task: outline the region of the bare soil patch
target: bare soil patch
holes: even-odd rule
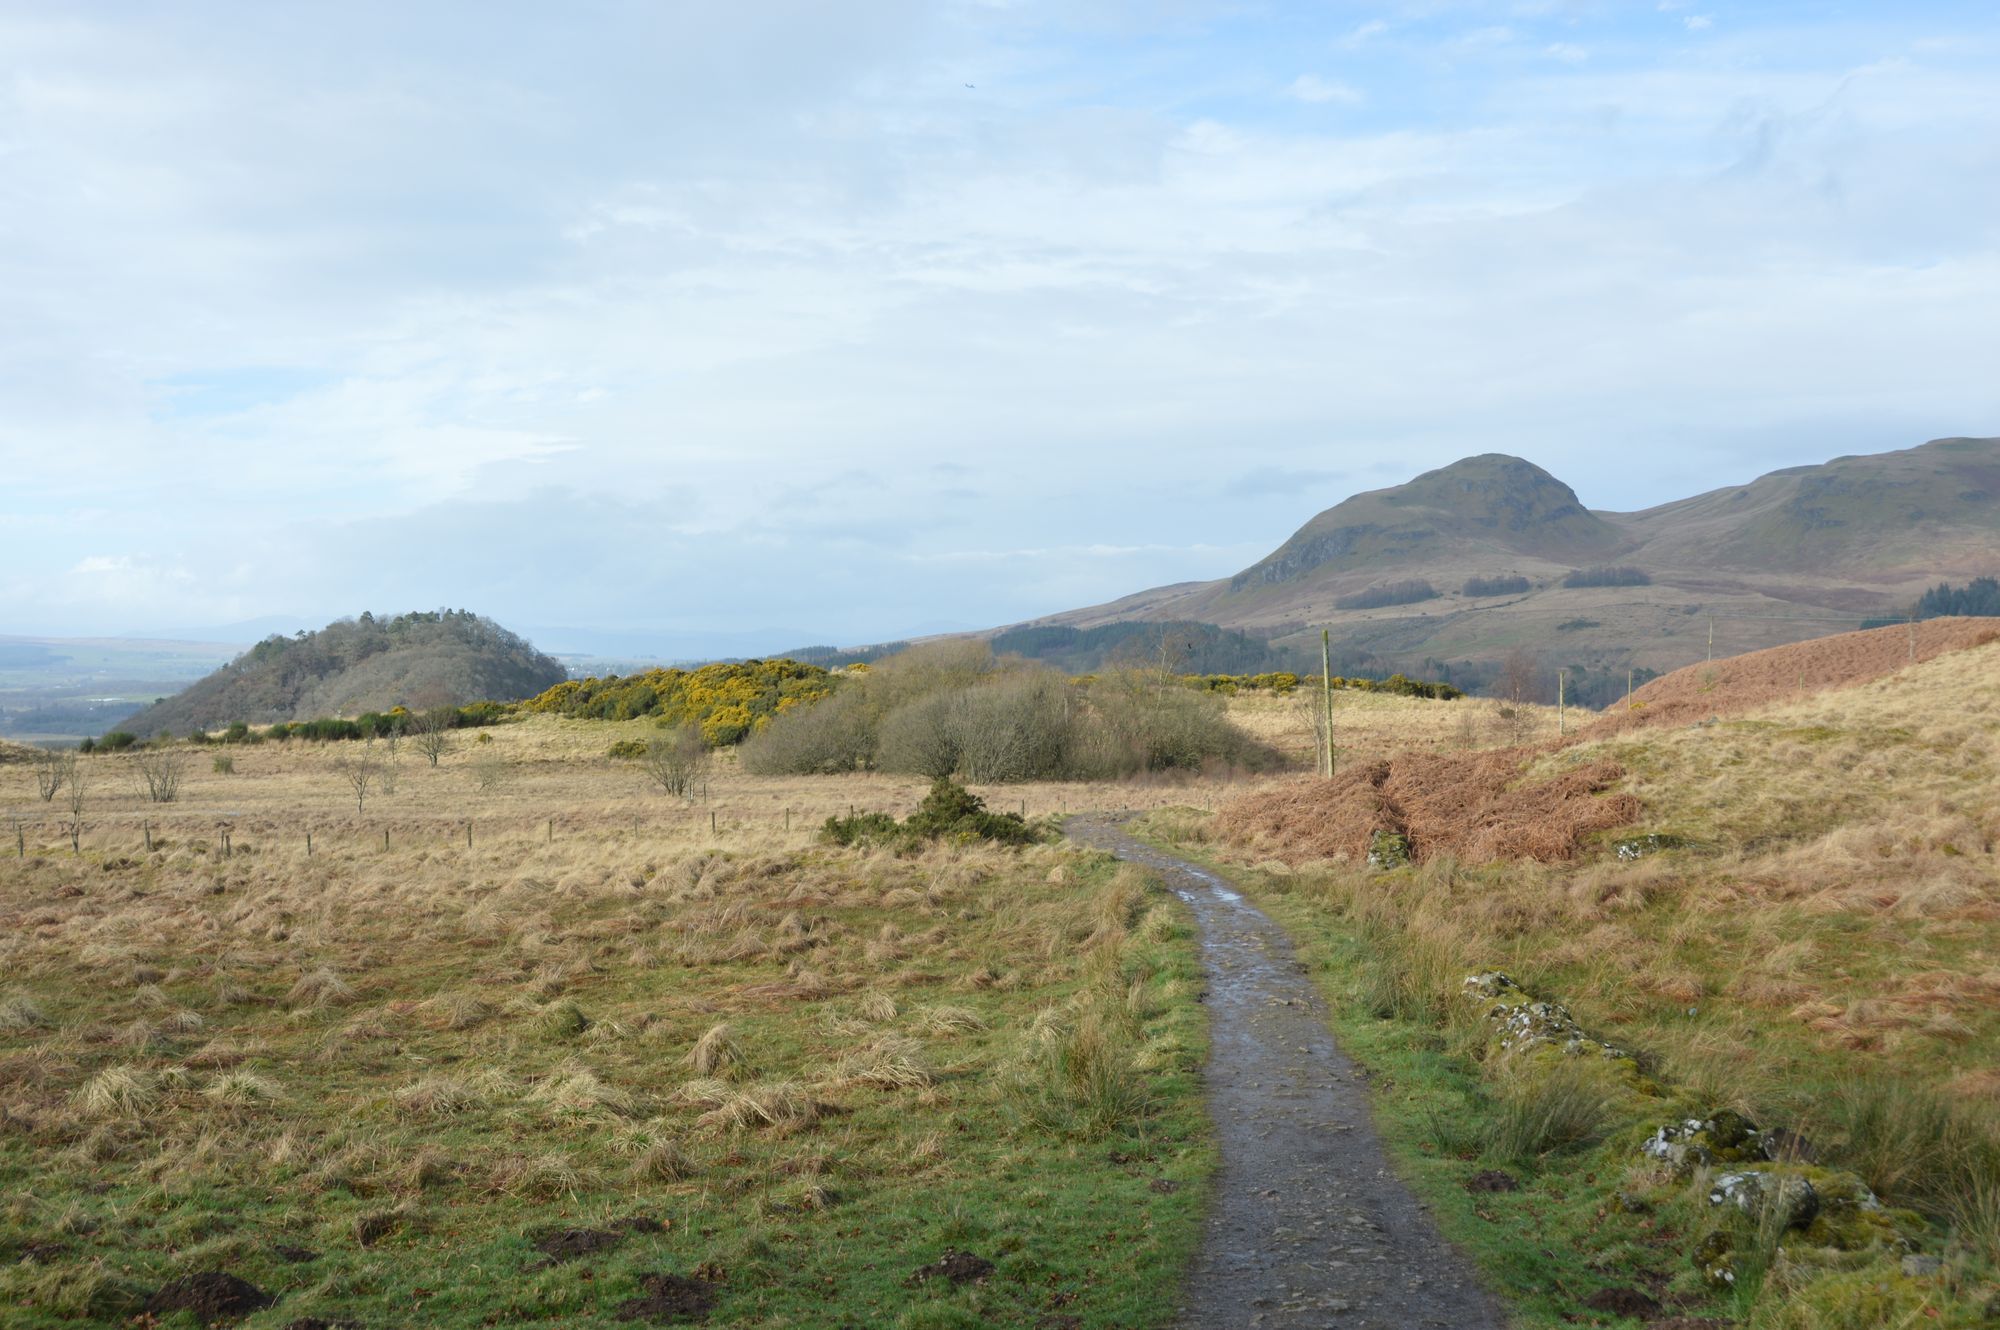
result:
[[[276,1299],[242,1278],[219,1271],[206,1271],[180,1277],[161,1287],[145,1303],[145,1312],[154,1317],[178,1311],[191,1311],[204,1322],[241,1318],[271,1305]]]
[[[546,1264],[561,1264],[616,1247],[624,1240],[621,1234],[608,1231],[585,1228],[563,1228],[543,1231],[531,1237],[531,1246],[546,1259]]]
[[[1609,1315],[1645,1319],[1657,1316],[1662,1310],[1661,1304],[1653,1298],[1635,1289],[1627,1288],[1610,1288],[1597,1291],[1584,1299],[1583,1305],[1587,1310]]]
[[[992,1262],[967,1252],[955,1250],[948,1252],[936,1262],[919,1268],[906,1281],[907,1286],[916,1287],[937,1278],[943,1278],[956,1285],[982,1281],[993,1273],[995,1268]]]
[[[658,1324],[668,1324],[676,1321],[705,1319],[714,1307],[717,1297],[713,1282],[700,1278],[691,1278],[671,1273],[654,1273],[641,1276],[642,1295],[620,1303],[614,1314],[619,1321],[643,1321]]]

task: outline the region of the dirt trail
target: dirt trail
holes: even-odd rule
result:
[[[1479,1287],[1465,1258],[1445,1243],[1421,1205],[1393,1173],[1372,1124],[1365,1084],[1326,1029],[1324,1008],[1282,929],[1217,876],[1132,839],[1108,814],[1073,817],[1065,828],[1072,839],[1157,871],[1197,917],[1211,1026],[1208,1097],[1220,1140],[1221,1166],[1204,1242],[1186,1285],[1180,1323],[1191,1330],[1448,1327],[1478,1330],[1507,1324],[1497,1302]]]

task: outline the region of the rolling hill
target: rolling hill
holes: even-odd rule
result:
[[[239,721],[257,724],[384,711],[398,705],[417,708],[482,700],[510,701],[540,693],[568,677],[564,667],[517,635],[472,612],[447,610],[407,614],[381,620],[370,614],[335,622],[316,632],[269,638],[174,696],[163,699],[111,727],[144,736],[220,728]]]
[[[1270,555],[1229,578],[1169,586],[998,631],[1059,627],[1089,629],[1122,622],[1197,622],[1254,634],[1297,660],[1317,653],[1319,628],[1331,627],[1344,661],[1478,682],[1516,651],[1622,684],[1627,667],[1662,672],[1705,657],[1712,620],[1715,656],[1734,654],[1851,628],[1868,616],[1901,614],[1930,585],[1991,574],[2000,568],[2000,438],[1950,438],[1883,455],[1841,457],[1633,513],[1589,511],[1566,484],[1529,461],[1496,453],[1470,457],[1395,487],[1358,494],[1310,519]]]

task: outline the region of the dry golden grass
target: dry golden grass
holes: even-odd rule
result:
[[[205,1258],[290,1289],[286,1314],[404,1318],[443,1260],[498,1269],[425,1324],[591,1319],[607,1290],[638,1275],[641,1246],[591,1279],[530,1272],[519,1234],[546,1221],[605,1224],[636,1209],[683,1217],[663,1242],[685,1269],[711,1258],[730,1269],[739,1323],[802,1323],[833,1271],[859,1307],[902,1295],[902,1248],[934,1258],[943,1196],[964,1196],[994,1242],[1020,1240],[1077,1287],[1088,1273],[1111,1321],[1141,1323],[1170,1311],[1167,1287],[1195,1232],[1198,1187],[1169,1200],[1076,1142],[1141,1120],[1162,1166],[1193,1182],[1207,1166],[1193,1070],[1201,1043],[1192,982],[1168,993],[1151,971],[1191,964],[1177,906],[1143,881],[1064,849],[938,845],[909,857],[817,845],[819,823],[852,807],[907,813],[922,783],[877,777],[759,781],[720,763],[703,804],[666,799],[606,747],[648,727],[537,719],[461,740],[436,770],[404,753],[393,795],[371,795],[360,815],[333,762],[353,745],[237,747],[233,775],[197,765],[177,803],[147,804],[124,757],[98,756],[78,854],[22,779],[25,857],[0,860],[0,1190],[33,1189],[18,1216],[0,1216],[0,1256],[52,1229],[51,1206],[80,1205],[105,1232],[64,1258],[61,1290],[0,1267],[0,1300],[116,1320],[130,1312],[131,1278],[91,1282],[101,1261],[161,1279]],[[1092,1033],[1090,1078],[1055,1084],[1029,1031],[1043,1012],[1066,1011],[1079,1029],[1116,1008],[1115,1034]],[[1042,787],[990,792],[996,804],[1043,815],[1115,792]],[[1003,1321],[1045,1295],[1038,1272],[980,1294]],[[1091,1244],[1141,1212],[1148,1236],[1108,1258]],[[268,1256],[273,1241],[326,1252],[305,1275]],[[1114,791],[1136,806],[1201,795],[1199,787]],[[775,1252],[807,1240],[827,1250],[808,1271]],[[1032,1213],[1017,1202],[1032,1178],[1059,1202]],[[473,759],[504,761],[507,780],[477,779]],[[1133,936],[1146,910],[1167,921]]]
[[[1712,723],[1618,734],[1544,755],[1527,775],[1541,777],[1609,760],[1628,771],[1618,790],[1638,795],[1645,809],[1632,830],[1684,837],[1689,846],[1621,861],[1606,837],[1580,864],[1465,866],[1445,858],[1389,879],[1348,862],[1288,863],[1268,847],[1215,845],[1212,852],[1245,866],[1294,924],[1327,910],[1392,953],[1414,1003],[1445,1005],[1463,973],[1498,967],[1567,1002],[1593,1027],[1660,1056],[1669,1075],[1720,1102],[1783,1112],[1837,1136],[1835,1088],[1886,1083],[1990,1118],[2000,1062],[2000,642],[1939,657],[1855,688],[1826,692]],[[1176,838],[1207,841],[1211,819],[1186,811],[1156,816],[1154,825]]]

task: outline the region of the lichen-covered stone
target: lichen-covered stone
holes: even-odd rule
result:
[[[1692,1118],[1664,1124],[1640,1146],[1641,1152],[1682,1178],[1692,1174],[1696,1169],[1720,1165],[1764,1162],[1773,1157],[1768,1136],[1746,1118],[1732,1110],[1722,1109],[1706,1118]]]
[[[1732,1205],[1752,1221],[1771,1224],[1782,1229],[1803,1228],[1817,1217],[1821,1208],[1820,1196],[1808,1180],[1795,1174],[1774,1169],[1753,1168],[1719,1174],[1712,1179],[1708,1197],[1710,1205]]]
[[[1684,838],[1670,833],[1650,833],[1640,836],[1622,839],[1614,842],[1614,853],[1620,861],[1632,861],[1667,850],[1685,848],[1691,843]]]
[[[1731,1228],[1723,1227],[1711,1231],[1698,1242],[1693,1253],[1693,1263],[1705,1282],[1712,1286],[1723,1288],[1733,1287],[1736,1281],[1735,1256],[1735,1235]]]
[[[1590,1056],[1632,1061],[1632,1054],[1588,1035],[1563,1005],[1534,998],[1503,973],[1491,972],[1468,977],[1463,983],[1468,999],[1481,1005],[1492,1033],[1492,1042],[1499,1051],[1516,1052],[1539,1047],[1553,1048],[1568,1056]]]

